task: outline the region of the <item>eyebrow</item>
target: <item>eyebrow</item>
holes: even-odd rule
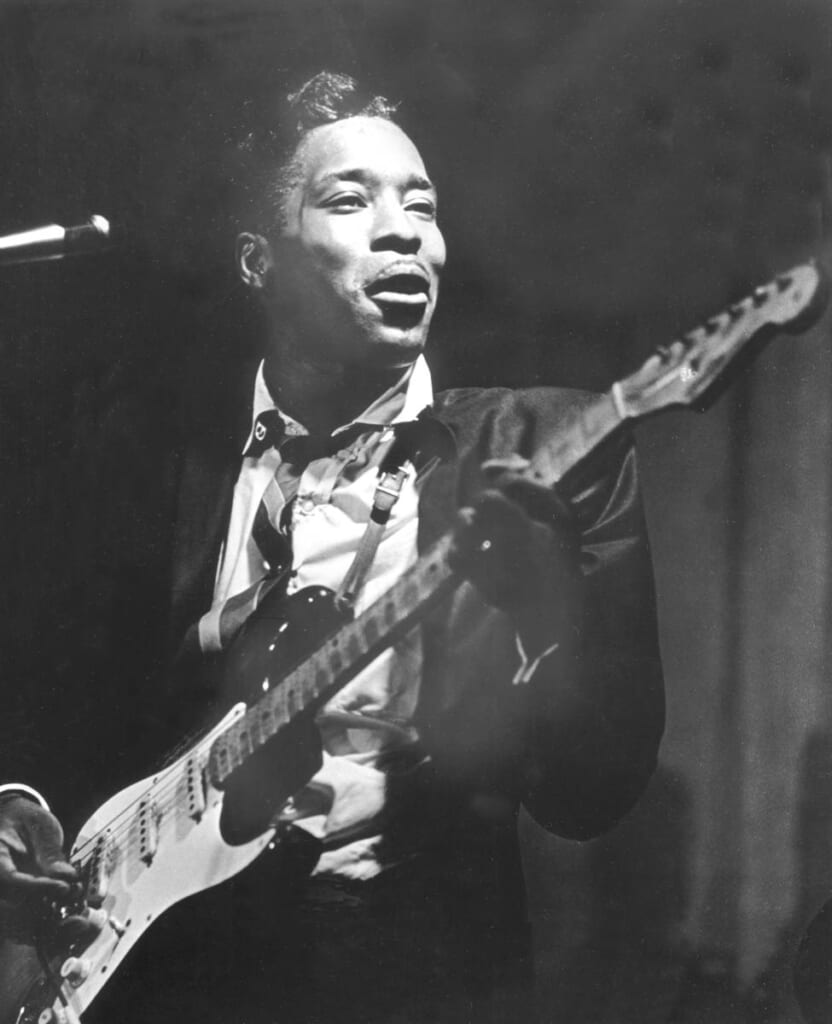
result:
[[[335,171],[326,175],[315,183],[314,187],[316,191],[341,181],[352,181],[366,186],[370,186],[377,183],[378,177],[370,171],[360,167]],[[420,174],[413,174],[406,180],[405,191],[418,190],[431,192],[436,197],[437,190],[434,184],[426,177]]]

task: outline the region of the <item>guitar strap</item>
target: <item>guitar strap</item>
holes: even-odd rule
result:
[[[400,495],[407,472],[405,467],[408,457],[406,447],[400,436],[396,435],[385,453],[378,471],[378,478],[369,519],[351,564],[335,595],[335,601],[340,610],[352,611],[374,559],[393,509]]]

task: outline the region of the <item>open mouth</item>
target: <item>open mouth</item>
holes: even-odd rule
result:
[[[380,308],[386,324],[406,329],[417,325],[421,320],[427,306],[429,297],[429,281],[419,273],[400,272],[385,276],[372,282],[365,290],[366,295]]]
[[[366,289],[366,293],[370,298],[379,303],[398,303],[411,306],[422,306],[428,301],[429,285],[426,279],[419,274],[403,272],[386,276],[371,283]]]

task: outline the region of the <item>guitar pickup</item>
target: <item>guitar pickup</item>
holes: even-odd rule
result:
[[[188,816],[198,823],[201,819],[206,809],[206,802],[205,781],[202,766],[196,756],[192,756],[186,761],[184,769],[187,810]]]
[[[155,801],[145,797],[139,804],[136,823],[138,832],[139,852],[139,859],[149,866],[152,862],[158,849],[162,814]]]
[[[118,847],[108,832],[100,835],[96,841],[91,854],[82,871],[84,886],[85,901],[91,908],[100,908],[109,890],[109,882],[118,861]]]

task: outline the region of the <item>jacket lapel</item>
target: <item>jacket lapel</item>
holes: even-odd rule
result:
[[[187,629],[210,607],[220,552],[226,536],[235,485],[241,462],[241,451],[251,426],[251,375],[247,375],[246,399],[236,402],[236,411],[229,416],[207,416],[194,417],[180,458],[172,561],[170,634],[171,650],[176,650]]]

